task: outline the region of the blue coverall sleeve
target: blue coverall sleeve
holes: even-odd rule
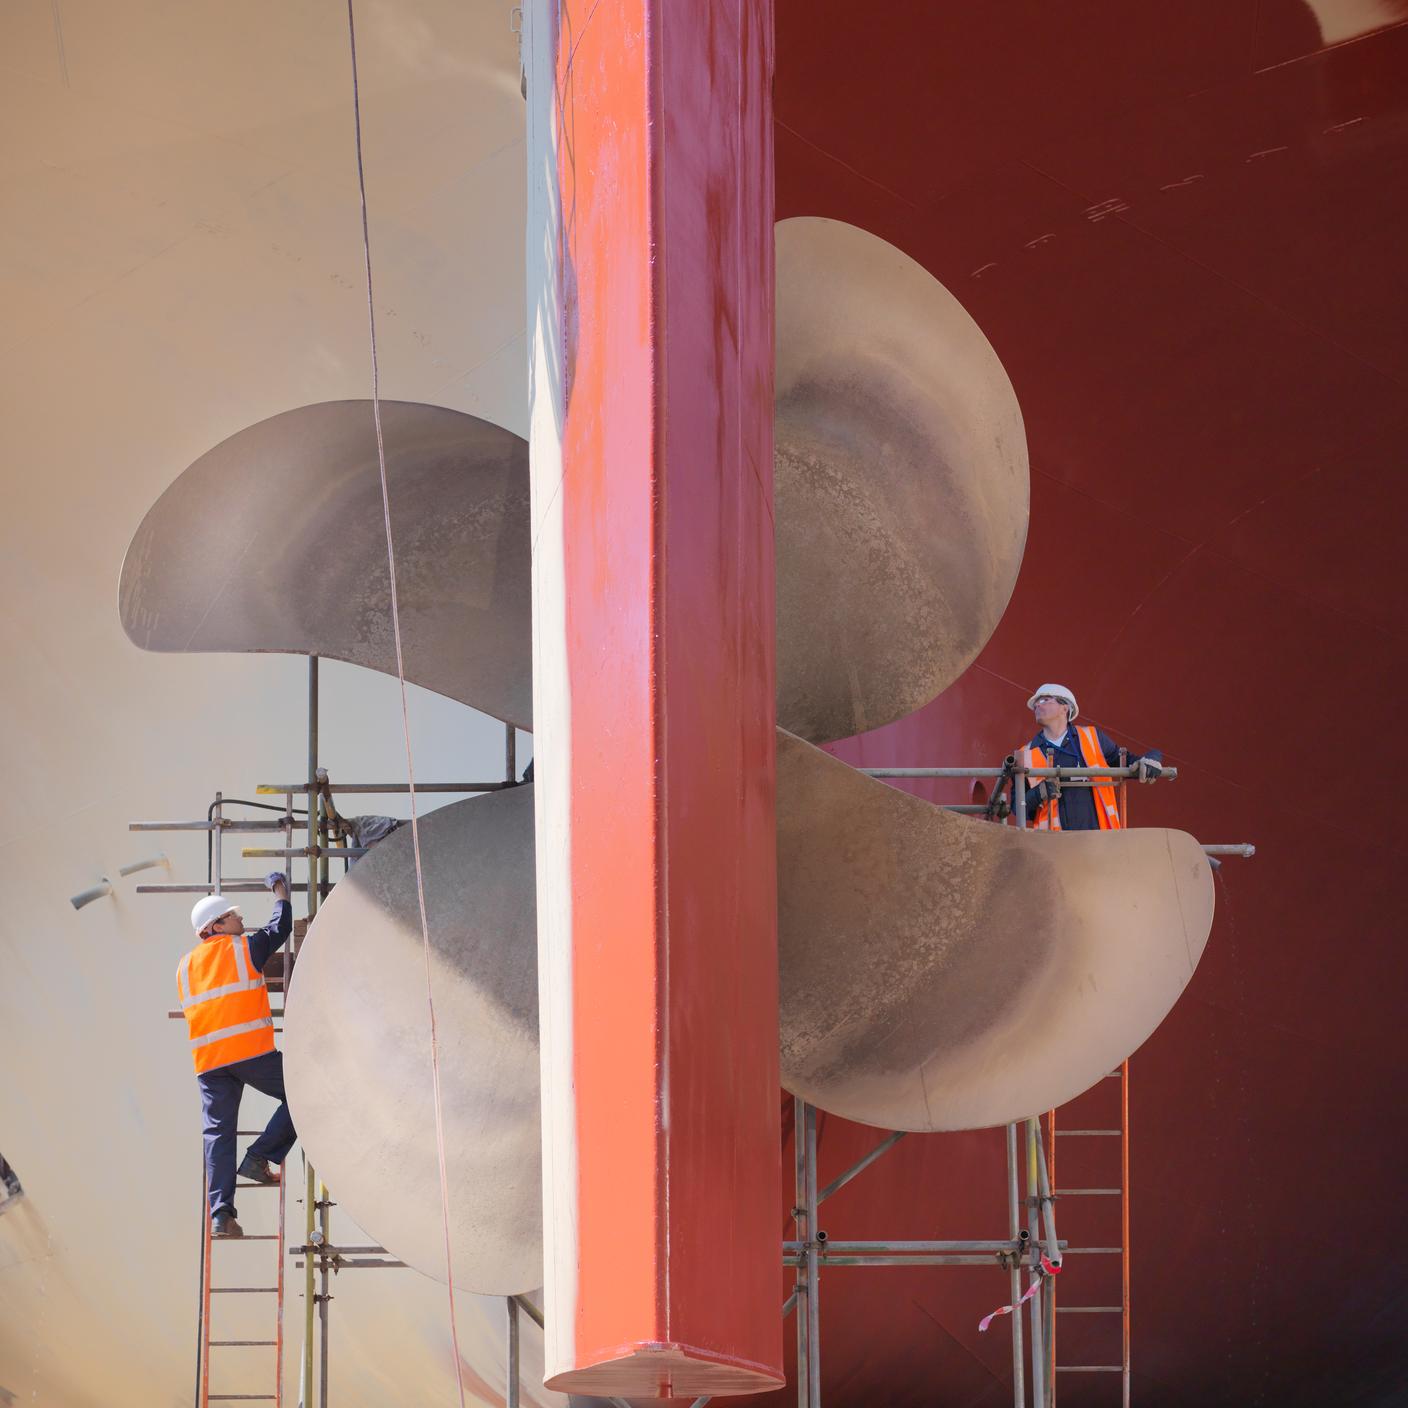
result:
[[[1107,763],[1115,767],[1120,765],[1119,746],[1102,731],[1097,729],[1098,740]],[[1160,750],[1152,749],[1142,754],[1136,754],[1131,751],[1127,759],[1127,765],[1132,766],[1144,759],[1154,763],[1162,763],[1162,754]]]
[[[276,899],[273,916],[268,924],[262,928],[246,932],[252,962],[257,969],[262,972],[273,953],[280,948],[292,929],[292,914],[290,902]]]

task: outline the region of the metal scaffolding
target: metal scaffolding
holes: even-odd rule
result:
[[[817,1108],[794,1098],[795,1197],[793,1238],[781,1243],[781,1264],[797,1273],[794,1289],[781,1306],[784,1317],[795,1312],[797,1408],[821,1408],[820,1280],[823,1269],[906,1266],[990,1267],[1006,1272],[1010,1303],[993,1313],[1011,1319],[1013,1408],[1054,1408],[1058,1373],[1121,1373],[1123,1408],[1130,1404],[1129,1161],[1128,1064],[1108,1076],[1121,1082],[1119,1128],[1061,1129],[1060,1137],[1119,1137],[1121,1170],[1118,1188],[1054,1189],[1056,1112],[1047,1112],[1049,1140],[1039,1115],[1005,1126],[1008,1236],[984,1240],[837,1241],[830,1238],[818,1219],[820,1206],[909,1136],[895,1130],[829,1184],[818,1188]],[[304,1276],[299,1408],[328,1405],[330,1279],[343,1270],[405,1267],[380,1245],[336,1245],[330,1232],[331,1195],[305,1157],[303,1240],[285,1247],[285,1185],[279,1183],[277,1240],[279,1263],[276,1287],[212,1286],[212,1241],[202,1175],[202,1231],[195,1404],[200,1408],[228,1396],[282,1403],[284,1260],[287,1254]],[[341,860],[343,872],[368,848],[348,843],[349,828],[336,810],[329,773],[319,764],[319,678],[317,657],[308,657],[307,780],[258,785],[256,796],[282,798],[282,806],[216,795],[204,820],[130,823],[130,831],[204,832],[208,839],[206,880],[137,885],[138,894],[251,893],[266,889],[262,877],[224,875],[225,836],[281,836],[282,846],[244,846],[242,856],[307,862],[306,880],[288,887],[306,896],[306,912],[282,950],[280,967],[268,986],[285,995],[302,940],[334,882],[330,863]],[[874,778],[993,781],[992,795],[984,802],[939,804],[947,809],[1025,828],[1027,780],[1049,780],[1057,797],[1063,788],[1120,783],[1120,816],[1128,819],[1126,781],[1138,773],[1122,763],[1092,778],[1088,769],[1028,768],[1013,755],[1000,767],[900,767],[859,769]],[[1121,1315],[1122,1351],[1119,1365],[1057,1364],[1055,1355],[1057,1313]],[[210,1350],[228,1344],[274,1346],[276,1391],[267,1395],[223,1395],[210,1392]],[[1057,1238],[1054,1209],[1057,1197],[1120,1196],[1120,1246],[1069,1247]],[[1056,1278],[1066,1255],[1121,1255],[1121,1305],[1056,1305]],[[210,1296],[241,1291],[276,1294],[276,1339],[226,1342],[211,1339]],[[506,1297],[506,1406],[520,1402],[522,1313],[543,1327],[543,1311],[522,1295]],[[416,792],[467,795],[516,787],[516,729],[505,725],[504,778],[495,781],[416,783]],[[406,793],[407,783],[338,783],[343,795]],[[1202,846],[1208,857],[1255,855],[1254,845],[1239,843]],[[275,810],[277,818],[251,819],[226,815],[232,806]],[[1163,768],[1161,780],[1176,780],[1177,768]],[[305,845],[293,844],[297,828],[305,830]]]
[[[202,1161],[202,1212],[195,1393],[196,1408],[231,1398],[283,1404],[283,1333],[286,1254],[295,1258],[294,1269],[302,1270],[304,1307],[299,1380],[299,1408],[329,1404],[329,1307],[332,1300],[331,1278],[343,1270],[406,1266],[378,1245],[336,1245],[331,1238],[330,1212],[337,1205],[305,1156],[302,1204],[304,1208],[303,1239],[287,1248],[285,1180],[280,1178],[276,1232],[238,1239],[278,1241],[277,1284],[267,1287],[212,1285],[212,1252],[223,1240],[211,1238]],[[240,894],[266,891],[265,879],[257,876],[224,876],[225,836],[282,836],[282,846],[244,846],[243,857],[306,861],[306,880],[289,884],[290,892],[306,895],[306,911],[284,944],[276,976],[266,969],[269,991],[286,995],[302,941],[334,882],[330,863],[342,860],[343,872],[368,848],[347,844],[348,830],[335,808],[331,779],[319,762],[319,658],[308,657],[307,781],[258,785],[255,796],[281,796],[283,806],[216,795],[204,820],[131,822],[130,832],[203,832],[208,839],[206,880],[161,882],[137,885],[137,894]],[[217,1294],[274,1294],[277,1328],[274,1340],[226,1341],[211,1338],[211,1297]],[[235,1346],[275,1348],[274,1392],[267,1394],[224,1394],[210,1391],[211,1350]],[[417,792],[467,795],[502,790],[516,785],[516,728],[505,724],[505,777],[491,782],[417,783]],[[400,794],[409,791],[407,783],[355,783],[336,787],[345,794]],[[277,819],[251,819],[226,815],[229,807],[266,809],[280,813]],[[517,1335],[513,1335],[513,1382],[517,1382]],[[307,843],[295,847],[294,831],[304,827]],[[285,1014],[282,1006],[270,1009],[277,1023]],[[294,798],[307,797],[307,808],[294,808]],[[184,1019],[180,1008],[168,1011],[168,1018]],[[271,1185],[239,1184],[241,1190]],[[537,1310],[521,1302],[540,1321]]]

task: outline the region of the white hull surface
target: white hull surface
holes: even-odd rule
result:
[[[339,7],[52,6],[29,0],[0,17],[0,172],[7,218],[0,224],[0,292],[7,315],[0,365],[5,508],[0,524],[3,841],[0,857],[6,900],[0,926],[0,1145],[27,1191],[0,1219],[0,1389],[37,1408],[190,1404],[193,1391],[200,1179],[199,1103],[179,1023],[167,1020],[191,897],[137,897],[137,882],[204,876],[201,836],[129,834],[129,820],[196,818],[218,790],[249,797],[257,783],[301,777],[306,765],[304,663],[292,658],[143,654],[123,636],[115,602],[122,557],[146,509],[185,467],[235,431],[298,405],[369,395],[370,379],[345,21]],[[359,41],[384,395],[463,409],[525,434],[522,268],[523,107],[506,5],[416,3],[361,9]],[[333,1288],[331,1400],[345,1406],[451,1402],[455,1397],[444,1289],[409,1270],[346,1271]],[[395,682],[346,665],[323,664],[322,757],[335,779],[405,777]],[[413,692],[411,726],[420,777],[499,775],[502,729],[450,700]],[[503,1304],[466,1297],[459,1318],[472,1402],[501,1402]],[[540,1389],[539,1333],[524,1320],[524,1402],[563,1402]],[[287,1304],[286,1402],[295,1402],[301,1302],[294,1287]],[[225,1392],[267,1391],[252,1350],[234,1350]],[[267,1264],[267,1242],[222,1252],[217,1269]],[[116,893],[75,912],[68,899],[107,875]],[[119,880],[117,868],[163,850],[172,866]],[[229,542],[228,555],[258,573],[259,542]],[[226,872],[263,871],[230,843]],[[240,1211],[252,1231],[269,1215],[248,1195]],[[358,810],[402,811],[405,799],[367,798]],[[268,1105],[251,1096],[242,1125]]]

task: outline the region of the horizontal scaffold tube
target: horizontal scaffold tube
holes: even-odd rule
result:
[[[1006,775],[1005,768],[921,767],[859,768],[864,775],[879,778],[934,778],[943,779],[994,778]],[[1055,778],[1067,781],[1090,778],[1093,770],[1088,767],[1075,768],[1025,767],[1018,765],[1012,770],[1033,778]],[[1098,771],[1099,778],[1136,778],[1140,769],[1136,766],[1104,767]],[[1176,780],[1179,770],[1175,767],[1162,767],[1157,780]]]
[[[417,782],[414,789],[418,793],[446,793],[453,794],[501,791],[520,785],[516,782],[499,780],[494,782],[447,782],[443,783]],[[410,792],[409,783],[344,783],[330,784],[330,790],[335,794],[402,794]],[[311,784],[303,782],[290,784],[260,784],[256,789],[256,795],[308,794]],[[322,784],[313,783],[311,791],[319,791]]]
[[[991,1240],[852,1241],[826,1241],[822,1243],[822,1255],[844,1254],[849,1255],[963,1252],[1021,1251],[1029,1244],[1026,1237],[1017,1239]],[[783,1241],[784,1256],[800,1255],[804,1250],[803,1243],[796,1241]]]
[[[136,886],[137,893],[206,894],[215,892],[216,888],[211,882],[201,883],[158,883]],[[266,892],[269,888],[262,879],[252,879],[226,880],[219,885],[219,892],[223,895]],[[291,893],[302,893],[308,891],[306,883],[290,883],[287,887]]]

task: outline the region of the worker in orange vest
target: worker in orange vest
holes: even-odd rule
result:
[[[1027,702],[1039,727],[1027,747],[1019,751],[1019,759],[1028,767],[1078,768],[1091,778],[1099,778],[1102,768],[1120,766],[1120,749],[1103,731],[1092,725],[1075,725],[1079,709],[1074,693],[1064,685],[1050,683],[1042,685]],[[1102,786],[1063,786],[1059,791],[1047,780],[1029,784],[1026,793],[1027,823],[1039,830],[1120,830],[1124,823],[1119,809],[1117,784],[1108,778]],[[1126,759],[1126,765],[1136,767],[1139,782],[1151,782],[1161,775],[1161,752],[1155,750]]]
[[[275,871],[265,881],[276,897],[273,917],[264,928],[246,932],[238,903],[218,894],[205,897],[192,908],[191,924],[200,942],[182,959],[177,972],[178,998],[187,1021],[191,1049],[203,1106],[205,1163],[213,1237],[242,1237],[234,1200],[237,1174],[257,1184],[277,1184],[280,1176],[269,1165],[282,1163],[297,1138],[285,1095],[281,1053],[275,1049],[272,1016],[262,970],[290,934],[292,923],[287,876]],[[247,1085],[279,1101],[277,1109],[236,1170],[236,1137],[241,1096]]]

